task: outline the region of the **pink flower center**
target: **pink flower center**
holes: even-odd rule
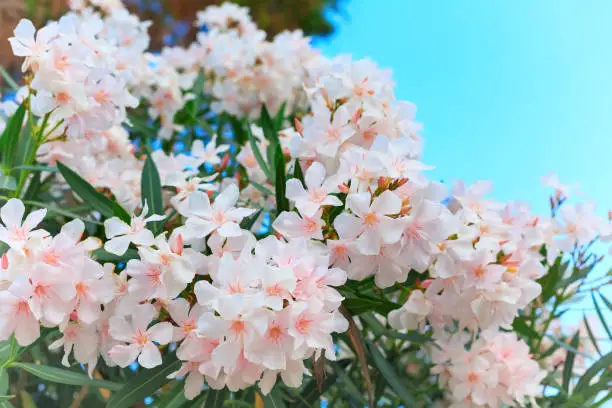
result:
[[[225,214],[222,210],[215,210],[212,217],[212,222],[218,226],[220,226],[224,224],[227,220]]]
[[[374,227],[379,223],[379,219],[377,215],[373,212],[369,212],[364,216],[363,220],[364,224],[369,227]]]
[[[306,334],[310,332],[312,325],[312,324],[314,320],[303,316],[296,321],[295,326],[299,333],[304,334]]]
[[[133,338],[133,342],[142,347],[146,345],[149,341],[149,336],[148,332],[144,331],[144,332],[140,329],[139,328]]]
[[[310,200],[318,204],[322,203],[325,199],[327,195],[326,191],[324,189],[320,188],[315,188],[311,190],[310,189],[309,194]]]

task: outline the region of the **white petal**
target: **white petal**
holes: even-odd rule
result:
[[[119,366],[123,368],[126,367],[135,361],[140,351],[139,345],[134,344],[129,345],[115,345],[108,353],[112,361]]]
[[[124,254],[127,250],[131,241],[129,236],[120,236],[110,240],[105,243],[104,248],[107,252],[120,256]]]
[[[237,201],[239,196],[239,192],[238,188],[235,184],[231,184],[223,190],[215,199],[212,206],[215,209],[227,210],[231,208],[235,205]]]
[[[150,335],[152,340],[158,343],[163,345],[167,344],[172,340],[173,332],[173,325],[168,322],[160,322],[148,329]]]
[[[325,168],[322,164],[318,162],[314,162],[307,170],[305,176],[305,182],[308,189],[318,188],[322,185],[325,178],[326,173]]]
[[[12,198],[0,209],[0,217],[4,224],[8,227],[21,225],[21,221],[22,221],[25,210],[24,204],[20,200]]]
[[[104,222],[105,232],[107,238],[112,238],[116,236],[123,235],[127,234],[130,228],[128,224],[121,220],[117,217],[113,217],[108,219]]]

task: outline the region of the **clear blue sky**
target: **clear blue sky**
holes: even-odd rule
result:
[[[502,200],[519,199],[530,202],[537,211],[547,212],[546,192],[539,184],[539,177],[554,169],[564,182],[581,184],[586,197],[597,199],[602,216],[612,204],[612,27],[612,0],[515,0],[511,1],[493,0],[430,1],[422,0],[345,0],[345,17],[337,18],[337,32],[328,40],[315,42],[327,56],[348,52],[356,58],[369,56],[382,66],[393,69],[398,99],[410,100],[418,105],[418,119],[424,124],[425,152],[424,161],[437,167],[431,177],[449,182],[461,178],[470,181],[489,179],[495,183],[494,198]]]

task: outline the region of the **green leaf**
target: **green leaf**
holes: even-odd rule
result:
[[[9,387],[9,376],[8,372],[5,367],[0,366],[0,395],[5,395],[8,393]]]
[[[73,212],[57,207],[56,204],[48,203],[43,203],[35,201],[23,200],[24,204],[32,206],[39,208],[45,208],[48,212],[47,217],[51,214],[55,214],[74,219],[79,219],[83,221],[98,225],[103,225],[102,223],[96,220],[82,216]]]
[[[544,303],[553,296],[555,292],[557,283],[561,280],[567,266],[561,264],[561,257],[558,257],[545,275],[542,276],[538,281],[542,288],[541,296],[542,296]]]
[[[597,352],[601,357],[603,355],[602,354],[599,348],[598,343],[590,326],[587,319],[586,314],[583,314],[583,321],[590,339]]]
[[[274,144],[278,143],[278,138],[277,129],[275,126],[265,105],[262,106],[260,117],[260,125],[264,133],[264,137]]]
[[[540,339],[540,334],[530,327],[525,321],[525,316],[520,316],[514,319],[512,326],[515,332],[525,339]]]
[[[595,297],[594,293],[591,293],[592,300],[596,310],[596,312],[601,322],[604,329],[611,340],[612,340],[612,333],[600,307]]]
[[[0,408],[14,408],[14,406],[7,400],[0,400]]]
[[[13,177],[6,175],[0,174],[0,190],[16,191],[17,187],[17,180]]]
[[[155,164],[151,156],[148,156],[145,162],[143,169],[141,181],[141,192],[143,207],[144,207],[145,202],[148,204],[149,212],[146,216],[154,214],[160,215],[164,215],[162,188],[159,173]],[[163,226],[163,222],[161,221],[149,223],[155,236],[162,232]]]
[[[139,257],[138,251],[129,247],[125,254],[120,256],[110,253],[106,251],[102,248],[95,250],[92,254],[92,258],[98,262],[102,263],[107,262],[113,262],[115,263],[126,262],[132,259],[138,259]]]
[[[565,362],[563,369],[563,380],[562,384],[563,388],[566,392],[569,392],[569,387],[573,372],[573,367],[576,353],[570,350],[568,350]],[[570,342],[570,346],[574,349],[578,349],[579,339],[580,333],[581,332],[577,331]]]
[[[385,299],[379,299],[364,295],[357,297],[349,297],[345,299],[343,303],[352,315],[358,315],[366,312],[373,311],[386,316],[391,311],[400,308],[400,305]]]
[[[118,211],[121,216],[120,219],[129,221],[131,217],[130,217],[126,210],[110,199],[99,192],[90,184],[82,178],[75,172],[60,162],[57,162],[58,169],[75,194],[80,197],[82,201],[101,213],[101,214],[107,218],[112,218]]]
[[[340,392],[346,395],[360,406],[368,406],[368,401],[363,397],[362,392],[359,388],[353,381],[350,377],[336,362],[332,362],[331,365],[335,373],[338,377],[342,384],[339,388]]]
[[[26,112],[26,108],[24,104],[22,104],[11,117],[8,121],[5,129],[0,139],[0,152],[2,155],[2,160],[3,168],[8,169],[12,167],[15,156],[16,150],[21,132]]]
[[[220,390],[215,390],[211,389],[207,392],[206,399],[204,406],[204,408],[219,408],[223,407],[223,404],[229,394],[227,388],[224,388]]]
[[[406,406],[411,407],[418,406],[417,400],[412,395],[402,382],[402,381],[393,367],[385,358],[374,344],[368,341],[368,348],[376,366],[389,385]]]
[[[58,169],[55,167],[40,165],[20,165],[15,167],[15,169],[23,170],[27,170],[37,172],[54,172],[52,173],[58,172]]]
[[[612,310],[612,302],[611,302],[600,292],[599,294],[601,298],[609,309],[611,312]]]
[[[245,230],[250,231],[253,226],[263,211],[263,209],[259,209],[259,210],[247,218],[243,219],[243,220],[240,224],[241,229]]]
[[[135,376],[126,382],[121,389],[114,393],[107,402],[106,408],[128,408],[141,401],[152,394],[171,380],[166,377],[180,368],[181,362],[177,360],[174,354],[169,354],[163,360],[162,365],[149,369],[143,369]]]
[[[6,71],[4,67],[0,65],[0,75],[6,82],[14,91],[18,91],[20,89],[19,85],[15,82],[11,75]]]
[[[285,102],[283,102],[276,115],[274,119],[274,123],[276,131],[280,131],[283,125],[285,117],[286,105],[288,104]]]
[[[580,378],[574,390],[574,393],[581,393],[586,389],[590,387],[590,382],[600,371],[605,370],[612,364],[612,352],[610,352],[591,365]]]
[[[279,143],[276,147],[275,158],[275,165],[276,177],[275,181],[276,195],[277,211],[277,215],[283,212],[289,210],[289,202],[286,196],[286,185],[285,162],[284,156],[281,148]]]
[[[304,187],[306,187],[304,176],[300,163],[299,159],[296,159],[294,165],[294,170],[293,177],[297,179],[301,182]]]
[[[121,384],[104,380],[91,379],[85,374],[69,370],[43,365],[19,362],[12,362],[9,367],[20,368],[39,378],[47,381],[69,385],[84,386],[107,389],[112,391],[116,391],[122,388]]]
[[[264,408],[286,408],[286,404],[282,397],[281,393],[276,389],[274,389],[267,395],[261,397],[264,403]]]
[[[274,181],[274,178],[262,156],[261,152],[258,146],[257,141],[252,133],[250,126],[247,125],[247,130],[250,146],[257,161],[260,167],[268,179],[272,182]]]
[[[166,392],[163,396],[155,405],[160,408],[178,408],[188,401],[184,395],[184,384],[182,381],[177,383],[170,391]]]

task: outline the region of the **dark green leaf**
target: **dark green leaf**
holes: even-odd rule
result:
[[[71,169],[59,162],[57,164],[58,169],[75,194],[80,197],[83,202],[89,205],[94,209],[98,211],[107,218],[113,217],[119,208],[123,216],[120,218],[124,219],[124,217],[130,218],[129,214],[121,207],[112,200],[100,193],[92,186]]]
[[[263,131],[265,138],[272,144],[278,143],[278,137],[277,130],[273,122],[265,105],[262,106],[260,117],[260,125]]]
[[[304,187],[306,187],[304,176],[299,159],[296,159],[294,165],[294,170],[293,177],[297,179],[301,182]]]
[[[558,283],[563,275],[565,268],[561,263],[561,257],[558,257],[545,275],[542,276],[538,281],[542,287],[542,291],[541,295],[544,302],[545,302],[553,296],[555,292],[557,283]]]
[[[10,169],[13,165],[16,151],[20,135],[26,112],[25,104],[22,104],[11,117],[8,121],[5,129],[0,139],[0,154],[2,154],[2,160],[3,168]]]
[[[412,395],[403,383],[401,379],[393,367],[385,358],[378,349],[375,344],[368,342],[368,347],[373,360],[381,374],[385,379],[387,383],[407,407],[413,407],[418,406],[417,400]]]
[[[51,382],[70,385],[95,387],[96,388],[104,388],[112,391],[116,391],[122,388],[121,384],[104,380],[90,379],[86,374],[77,372],[70,370],[36,364],[18,362],[10,363],[10,367],[18,368],[22,369],[39,378]]]
[[[514,321],[512,325],[515,332],[525,339],[539,339],[540,335],[525,322],[525,316],[518,316]]]
[[[164,398],[160,399],[160,401],[155,404],[158,408],[179,408],[188,401],[184,395],[184,383],[185,382],[181,381],[176,383],[172,389],[164,394]]]
[[[203,408],[221,408],[228,395],[228,391],[227,388],[224,388],[220,390],[216,390],[210,389],[207,393],[206,400]]]
[[[241,229],[245,230],[250,231],[253,226],[263,211],[263,209],[259,209],[259,210],[247,218],[244,219],[240,224]]]
[[[611,340],[612,340],[612,332],[610,328],[596,299],[594,293],[591,293],[592,300],[596,310],[596,312],[601,322],[604,329]]]
[[[364,398],[362,394],[362,390],[356,385],[350,377],[335,361],[331,363],[334,372],[339,379],[342,384],[339,389],[342,393],[346,395],[360,406],[368,406],[368,401]]]
[[[16,191],[17,187],[17,182],[15,178],[11,176],[0,174],[0,190]]]
[[[607,354],[602,357],[597,361],[590,366],[581,377],[578,382],[574,390],[574,393],[582,393],[585,389],[590,388],[590,382],[599,372],[603,370],[607,370],[612,364],[612,352]]]
[[[568,350],[565,362],[563,369],[563,381],[562,385],[564,390],[569,393],[569,387],[573,372],[573,367],[576,354],[575,352]],[[578,349],[579,340],[580,333],[581,332],[577,331],[570,342],[570,346],[574,349]]]
[[[120,256],[110,253],[106,251],[102,248],[95,250],[92,254],[92,258],[98,262],[102,263],[107,262],[112,262],[116,263],[129,261],[131,259],[138,259],[139,255],[137,250],[129,248],[124,255]]]
[[[279,214],[284,211],[289,211],[289,202],[286,196],[286,186],[285,161],[283,153],[280,145],[276,145],[275,160],[276,181],[275,184],[276,192],[277,214]]]
[[[283,102],[276,115],[274,121],[274,126],[277,131],[280,131],[283,125],[284,120],[285,116],[285,112],[287,103]]]
[[[610,311],[612,311],[612,302],[611,302],[600,292],[599,294],[601,298],[604,302]]]
[[[590,326],[587,319],[586,314],[583,314],[583,321],[590,339],[593,345],[600,356],[602,355],[602,354],[599,348],[598,343]]]
[[[383,299],[379,299],[363,295],[359,297],[351,297],[346,299],[343,303],[352,315],[358,315],[366,312],[373,311],[386,316],[391,311],[397,309],[401,306],[393,302]]]
[[[255,138],[251,131],[250,126],[247,125],[247,129],[250,146],[255,157],[260,167],[268,179],[272,182],[274,181],[274,177],[272,175],[269,168],[264,160]]]
[[[166,377],[180,368],[181,362],[177,360],[174,354],[169,354],[164,359],[162,365],[149,369],[143,369],[135,376],[126,382],[121,389],[114,393],[112,395],[107,402],[107,408],[128,408],[141,401],[152,394],[171,380]]]
[[[277,389],[273,389],[269,394],[262,397],[264,404],[264,408],[286,408],[286,404],[282,397],[281,393]]]
[[[159,173],[155,164],[151,156],[148,156],[145,162],[143,169],[141,181],[141,192],[143,207],[146,202],[149,209],[149,213],[144,215],[150,215],[155,214],[160,215],[164,215],[162,189]],[[159,221],[157,222],[151,222],[150,227],[154,234],[157,235],[163,230],[163,222]]]

